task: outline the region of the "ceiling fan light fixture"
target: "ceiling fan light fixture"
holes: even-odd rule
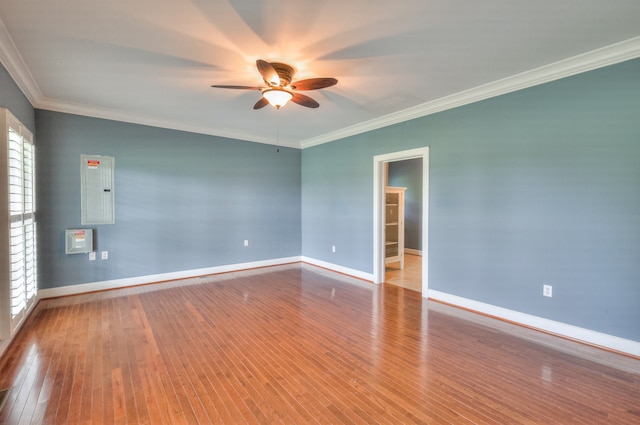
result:
[[[335,85],[338,81],[337,79],[325,77],[319,78],[310,78],[301,80],[293,81],[293,76],[296,70],[290,65],[278,62],[268,62],[259,58],[256,62],[257,68],[267,86],[221,85],[211,85],[215,88],[250,90],[259,90],[262,95],[253,108],[255,110],[264,108],[269,104],[279,109],[290,101],[302,106],[309,108],[319,108],[319,103],[309,96],[300,93],[297,91],[314,90],[321,89]]]
[[[293,98],[293,94],[285,90],[277,88],[272,89],[263,90],[262,95],[270,104],[278,109],[283,106],[289,101]]]

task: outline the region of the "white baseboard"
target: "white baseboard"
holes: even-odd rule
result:
[[[39,290],[38,294],[40,299],[50,298],[113,289],[146,284],[164,281],[189,278],[249,269],[293,263],[302,261],[300,256],[291,257],[227,265],[181,271],[128,278],[96,282],[72,285],[54,288]]]
[[[575,340],[635,356],[640,358],[640,342],[634,341],[575,326],[492,305],[430,289],[428,293],[428,298],[445,303],[519,324]]]
[[[496,306],[430,289],[427,298],[480,313],[579,341],[635,356],[640,358],[640,342],[634,341],[563,323]],[[373,274],[304,256],[300,257],[291,257],[243,263],[136,277],[73,285],[55,288],[43,289],[38,292],[38,298],[43,299],[146,284],[164,281],[196,277],[207,275],[292,263],[300,261],[336,272],[372,282]],[[0,351],[4,351],[8,342],[3,340],[0,344]]]
[[[351,276],[368,281],[373,282],[373,273],[367,273],[354,269],[315,259],[308,257],[303,256],[301,260],[303,262],[327,269],[340,273]]]

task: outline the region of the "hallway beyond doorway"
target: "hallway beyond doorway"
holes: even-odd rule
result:
[[[390,263],[385,270],[385,282],[394,285],[420,292],[422,291],[422,257],[417,255],[409,254],[405,254],[405,265],[404,269],[400,269],[400,263]]]

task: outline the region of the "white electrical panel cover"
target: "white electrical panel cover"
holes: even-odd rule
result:
[[[88,253],[93,251],[93,229],[67,229],[65,232],[65,250],[66,254],[73,254]]]
[[[114,157],[95,155],[81,155],[81,224],[86,225],[107,224],[111,224],[115,223],[114,192],[114,169],[115,161]]]

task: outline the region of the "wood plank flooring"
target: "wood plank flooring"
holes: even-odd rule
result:
[[[640,424],[640,360],[620,356],[424,300],[419,293],[390,285],[376,286],[303,264],[295,264],[251,271],[41,301],[0,362],[0,388],[12,388],[0,415],[1,424],[441,424]]]
[[[385,282],[408,289],[420,292],[422,291],[422,257],[417,255],[409,254],[405,254],[404,269],[400,269],[400,262],[392,263],[388,264],[385,269]]]

